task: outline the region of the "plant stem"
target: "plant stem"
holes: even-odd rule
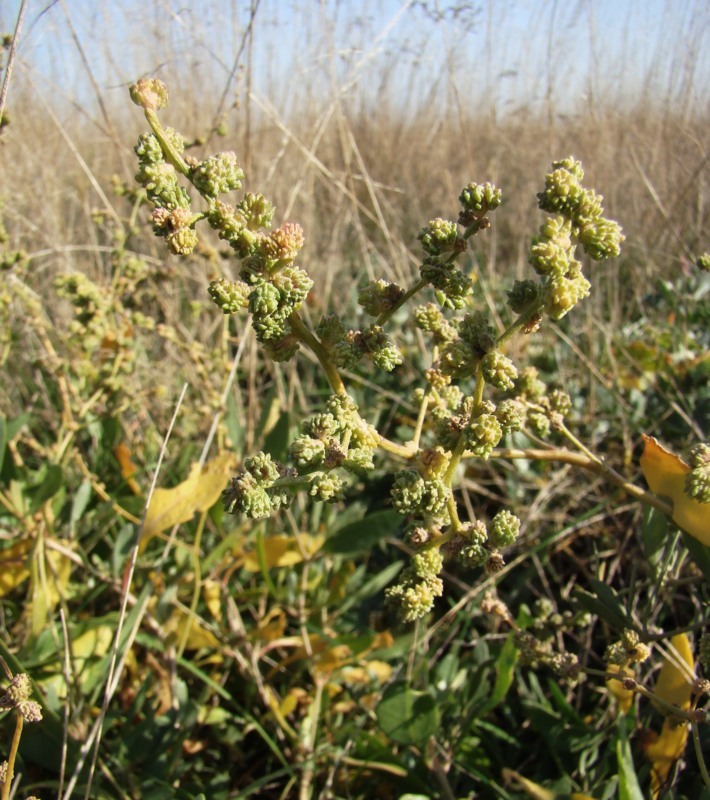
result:
[[[526,459],[534,461],[553,461],[577,466],[602,476],[631,496],[657,509],[666,515],[672,518],[673,508],[672,504],[631,483],[606,464],[596,461],[581,453],[576,453],[566,449],[529,449],[501,448],[493,451],[492,456],[496,458],[509,459]],[[464,457],[473,457],[466,453]]]
[[[173,146],[166,136],[165,131],[156,112],[151,109],[145,109],[145,116],[153,132],[160,144],[166,159],[171,163],[174,168],[184,175],[189,178],[190,174],[190,168],[181,156]]]
[[[10,751],[7,761],[7,771],[5,780],[2,789],[2,800],[9,800],[14,774],[14,768],[22,732],[24,719],[21,713],[16,710],[16,724]]]
[[[308,329],[301,319],[297,312],[293,312],[288,318],[294,332],[303,343],[307,344],[317,358],[325,373],[329,383],[335,394],[342,396],[347,394],[343,381],[328,352],[318,339]]]

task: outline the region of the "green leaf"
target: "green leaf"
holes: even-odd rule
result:
[[[41,468],[37,474],[37,480],[33,487],[26,489],[26,494],[29,499],[32,510],[37,510],[48,500],[56,494],[62,486],[64,481],[63,469],[58,464],[46,464]]]
[[[227,398],[226,405],[225,423],[228,435],[232,445],[232,449],[238,453],[242,451],[244,443],[244,427],[240,419],[240,415],[234,395],[230,393]]]
[[[72,500],[70,519],[72,527],[81,519],[87,507],[92,495],[92,488],[89,480],[85,480],[78,488]]]
[[[644,800],[644,796],[639,785],[624,724],[621,724],[619,731],[619,738],[617,742],[616,749],[619,774],[619,791],[618,796],[619,800]]]
[[[605,621],[616,631],[620,631],[626,628],[634,629],[636,626],[621,603],[613,589],[603,582],[590,578],[590,584],[594,594],[578,589],[575,595],[576,601],[586,610],[598,616]]]
[[[512,633],[507,639],[495,664],[496,674],[496,679],[492,692],[480,711],[476,716],[483,716],[498,705],[505,697],[513,682],[515,666],[518,653]]]
[[[402,681],[390,685],[385,691],[376,711],[377,720],[383,732],[398,744],[411,745],[423,748],[431,737],[436,733],[439,725],[439,712],[435,699],[428,693],[411,689]]]
[[[264,440],[263,450],[273,458],[278,461],[284,461],[287,455],[290,435],[290,414],[285,410],[279,417],[276,423],[266,436]]]
[[[384,538],[396,533],[402,522],[402,516],[393,510],[386,510],[373,513],[340,529],[337,534],[329,538],[324,544],[323,551],[329,553],[350,556],[354,556],[370,550]]]

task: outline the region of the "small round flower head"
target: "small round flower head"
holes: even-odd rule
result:
[[[391,492],[394,508],[401,514],[408,514],[415,513],[420,510],[425,501],[427,490],[427,484],[417,470],[410,469],[397,471],[394,477],[394,483]]]
[[[554,240],[543,238],[534,243],[531,247],[530,254],[528,259],[530,264],[539,275],[563,275],[568,271],[570,262],[570,256],[569,251],[561,246]]]
[[[429,222],[428,226],[420,231],[417,237],[420,241],[426,253],[431,256],[438,256],[446,252],[450,252],[456,249],[458,240],[458,228],[455,222],[438,218]]]
[[[509,390],[513,388],[515,380],[518,378],[518,372],[513,362],[504,355],[497,351],[493,351],[486,354],[481,361],[482,370],[484,378],[494,386],[503,390]]]
[[[486,354],[494,350],[497,343],[495,332],[493,328],[488,322],[488,318],[482,311],[477,311],[471,314],[466,314],[461,321],[459,327],[459,333],[461,340],[467,344],[475,358],[481,358]]]
[[[478,360],[477,356],[472,350],[469,344],[461,339],[455,339],[443,345],[439,358],[438,367],[441,374],[449,378],[462,379],[471,376],[475,370]]]
[[[552,274],[544,288],[545,310],[553,320],[558,320],[565,316],[579,301],[589,296],[591,285],[583,275],[579,262],[572,261],[566,273],[563,276]]]
[[[301,427],[303,433],[311,437],[326,441],[337,434],[341,429],[341,425],[332,413],[317,413],[307,418],[302,422]]]
[[[5,693],[0,699],[0,708],[12,708],[17,706],[22,702],[28,701],[31,694],[31,683],[28,675],[24,673],[19,673],[13,676]]]
[[[491,524],[489,534],[489,540],[492,546],[498,548],[510,547],[515,541],[519,533],[521,523],[519,517],[505,509],[498,512],[494,517]]]
[[[399,584],[385,590],[385,596],[387,604],[396,608],[399,618],[404,622],[413,622],[425,616],[433,607],[435,598],[443,594],[443,584],[439,578],[427,580],[415,581],[410,577]]]
[[[417,306],[414,310],[414,317],[416,325],[422,330],[433,333],[440,333],[448,323],[438,307],[432,303]]]
[[[541,411],[534,409],[528,410],[527,419],[527,424],[532,431],[538,436],[544,438],[548,436],[551,429],[551,425],[549,416]]]
[[[243,309],[247,308],[250,289],[246,284],[241,281],[229,281],[225,278],[220,278],[210,282],[208,288],[208,292],[212,300],[219,309],[225,314],[233,314]]]
[[[572,407],[572,402],[568,393],[558,389],[553,389],[548,396],[550,410],[564,417],[568,416]]]
[[[230,150],[207,158],[200,162],[192,169],[191,174],[192,183],[201,193],[210,197],[216,197],[220,194],[241,188],[244,177],[244,173],[238,164],[236,154]]]
[[[254,286],[249,296],[249,301],[248,306],[250,313],[259,316],[265,316],[272,315],[278,310],[281,299],[281,294],[276,286],[269,282],[263,281]]]
[[[439,575],[443,567],[443,556],[438,548],[435,547],[417,552],[413,555],[411,561],[411,567],[414,573],[417,577],[422,579],[433,578]]]
[[[625,238],[622,234],[620,225],[614,221],[602,218],[587,223],[581,228],[580,241],[587,255],[594,260],[602,260],[607,258],[620,256],[621,244]]]
[[[538,195],[539,206],[542,210],[552,213],[560,213],[569,218],[573,218],[584,198],[585,191],[581,184],[583,173],[580,162],[576,161],[572,156],[561,161],[553,162],[553,171],[546,175],[546,187],[544,192]]]
[[[347,469],[356,473],[363,474],[374,469],[374,460],[373,462],[374,451],[372,448],[356,447],[350,447],[343,462],[343,466]]]
[[[372,281],[366,286],[359,290],[358,297],[358,303],[364,309],[366,313],[372,316],[377,316],[394,308],[403,296],[405,292],[401,287],[394,283],[381,280]]]
[[[302,227],[297,223],[288,222],[270,232],[261,242],[265,257],[275,260],[279,265],[288,264],[294,261],[300,252],[304,244],[304,235]]]
[[[710,446],[706,443],[700,443],[692,448],[689,455],[691,470],[685,475],[685,492],[691,497],[701,503],[705,504],[710,503]]]
[[[489,183],[481,184],[473,183],[469,183],[462,191],[459,198],[463,211],[471,213],[478,217],[485,216],[488,212],[496,209],[500,204],[502,200],[502,192],[493,185]]]
[[[706,252],[699,256],[696,262],[697,267],[701,270],[708,272],[710,272],[710,252]]]
[[[542,288],[539,282],[531,280],[515,281],[512,289],[507,292],[508,298],[508,304],[515,313],[521,313],[527,309],[538,304],[541,297]]]
[[[320,466],[325,458],[326,446],[324,442],[320,439],[315,439],[306,435],[301,435],[292,442],[289,448],[290,454],[296,465],[301,468],[308,468]]]
[[[361,361],[364,356],[364,349],[361,345],[361,336],[360,332],[350,331],[339,341],[334,344],[332,348],[333,362],[342,369],[352,370]]]
[[[437,299],[442,307],[446,307],[455,310],[459,310],[465,308],[469,302],[469,298],[473,295],[473,284],[470,278],[457,269],[447,273],[447,277],[443,287],[437,293]]]
[[[492,451],[498,444],[502,438],[503,432],[499,422],[493,414],[482,413],[472,420],[466,432],[467,436],[467,446],[473,453],[484,460],[488,459]]]
[[[144,78],[131,85],[129,89],[131,100],[137,105],[147,110],[159,110],[165,108],[168,103],[168,90],[166,85],[159,79],[154,79]]]
[[[184,188],[179,185],[177,173],[172,165],[163,161],[156,163],[139,163],[139,170],[135,176],[136,181],[146,189],[147,197],[154,205],[172,210],[178,208],[190,208],[190,198]]]
[[[244,229],[246,226],[246,221],[242,213],[233,206],[218,200],[217,199],[210,209],[207,215],[208,222],[212,228],[218,231],[219,238],[230,242],[234,241]]]
[[[415,458],[415,464],[421,476],[426,480],[431,480],[437,478],[441,478],[445,472],[449,464],[449,458],[443,448],[439,446],[433,448],[427,448],[419,450]]]
[[[134,151],[138,158],[140,163],[151,164],[155,164],[164,161],[164,154],[158,138],[152,133],[145,132],[139,136],[137,143],[134,147]]]
[[[344,489],[344,484],[341,478],[336,475],[325,473],[317,473],[312,477],[308,491],[309,495],[321,501],[328,502],[335,502],[342,498]]]
[[[194,228],[187,227],[183,227],[169,234],[166,239],[169,248],[174,254],[183,256],[190,255],[194,250],[198,243],[198,234]]]
[[[510,433],[521,429],[524,423],[526,415],[526,410],[524,404],[518,400],[514,399],[505,399],[499,403],[495,411],[495,415],[502,428],[504,434]]]
[[[403,357],[394,343],[381,326],[376,325],[372,325],[362,331],[361,342],[363,348],[366,354],[373,362],[376,366],[390,373],[397,366],[403,362]]]
[[[343,395],[331,395],[326,402],[327,411],[333,415],[343,429],[349,429],[354,431],[359,428],[361,421],[358,405],[348,394]]]
[[[505,562],[502,554],[498,550],[494,549],[490,553],[487,561],[485,562],[484,567],[486,574],[490,575],[494,575],[502,571],[505,566]]]
[[[225,510],[231,514],[243,513],[250,518],[255,519],[268,517],[273,511],[272,501],[266,489],[249,472],[243,472],[232,479],[222,495]]]
[[[243,216],[249,229],[255,231],[261,228],[269,228],[271,224],[275,211],[269,200],[262,195],[249,192],[244,197],[237,207]]]
[[[274,275],[272,281],[273,285],[278,289],[281,296],[280,306],[288,306],[288,313],[298,310],[306,299],[313,285],[313,281],[305,271],[297,267],[291,266],[284,268]]]
[[[26,722],[37,722],[42,720],[42,712],[40,704],[35,701],[30,700],[26,700],[19,703],[17,707],[20,714]]]
[[[516,389],[519,395],[524,396],[527,400],[535,401],[544,396],[547,389],[546,385],[540,380],[538,370],[534,367],[525,367],[520,373],[519,379],[516,383]]]

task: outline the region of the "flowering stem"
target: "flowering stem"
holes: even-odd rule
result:
[[[180,154],[175,149],[166,136],[165,131],[161,123],[157,114],[153,109],[144,109],[145,116],[153,132],[160,144],[164,154],[173,167],[189,179],[190,177],[190,169]]]
[[[525,311],[501,334],[497,337],[497,346],[500,347],[529,324],[532,319],[542,311],[543,303],[539,302],[534,305]]]
[[[317,358],[323,369],[330,385],[334,393],[340,396],[345,396],[347,392],[339,373],[332,361],[328,352],[318,339],[310,332],[301,319],[297,312],[293,312],[288,318],[294,332],[303,343],[307,344]]]
[[[2,800],[9,800],[14,774],[14,766],[15,764],[24,722],[22,714],[16,711],[16,724],[10,751],[7,763],[7,771],[5,781],[2,788]]]

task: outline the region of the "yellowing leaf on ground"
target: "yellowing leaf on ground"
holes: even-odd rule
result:
[[[306,533],[298,533],[294,535],[279,534],[263,538],[263,547],[264,559],[266,568],[293,566],[302,562],[305,558],[309,558],[321,548],[325,540],[323,535],[312,536]],[[244,554],[243,569],[252,572],[260,572],[259,550],[255,549]]]
[[[170,616],[163,626],[164,631],[180,645],[184,642],[185,650],[192,651],[204,648],[219,649],[219,642],[213,633],[201,625],[198,617],[191,615],[180,607],[175,607]]]
[[[227,484],[234,466],[234,457],[228,453],[223,453],[200,468],[199,464],[193,464],[187,479],[175,487],[168,489],[159,488],[154,491],[146,516],[143,528],[141,547],[144,547],[153,536],[178,524],[189,521],[195,513],[208,511],[219,498]]]
[[[668,497],[673,503],[672,519],[681,528],[706,546],[710,546],[710,505],[701,503],[684,492],[685,476],[691,469],[680,457],[662,447],[655,438],[644,435],[644,451],[640,459],[641,467],[649,486],[654,493]]]
[[[3,597],[29,578],[30,574],[28,563],[28,555],[32,549],[33,543],[32,539],[27,538],[15,542],[12,546],[0,550],[0,597]]]
[[[686,634],[678,634],[670,639],[670,648],[677,660],[675,664],[672,660],[665,659],[655,684],[654,694],[667,703],[677,706],[686,711],[690,705],[691,686],[687,676],[694,674],[694,659],[689,639]],[[678,667],[677,662],[685,662],[688,666],[687,670]]]

